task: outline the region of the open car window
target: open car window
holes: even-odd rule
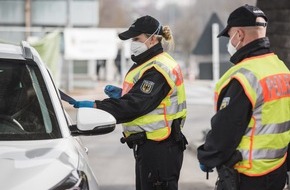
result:
[[[35,140],[61,138],[61,135],[56,116],[49,96],[48,91],[38,66],[26,60],[0,60],[0,140]]]

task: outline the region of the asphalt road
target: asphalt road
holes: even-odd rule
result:
[[[199,165],[196,156],[196,148],[203,142],[204,132],[209,129],[210,119],[213,115],[212,92],[211,84],[206,82],[186,83],[186,90],[188,102],[188,113],[186,123],[183,131],[189,142],[189,145],[184,154],[184,160],[179,183],[179,190],[210,190],[214,189],[214,184],[216,180],[217,176],[216,172],[211,173],[208,180],[206,180],[206,174],[199,169]],[[89,150],[89,158],[91,166],[92,167],[99,182],[101,190],[134,190],[134,183],[135,179],[134,174],[134,167],[135,163],[132,151],[127,146],[120,143],[122,127],[118,124],[112,133],[100,136],[82,137],[82,141]],[[75,110],[69,109],[69,113],[72,117],[73,120],[75,116]],[[84,91],[79,94],[80,98],[85,98]],[[99,86],[101,90],[104,87]]]

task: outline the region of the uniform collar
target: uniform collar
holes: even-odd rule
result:
[[[251,42],[238,50],[230,59],[231,62],[235,64],[236,64],[242,61],[243,59],[251,57],[265,54],[273,52],[270,49],[270,42],[267,36],[263,38],[260,38]]]

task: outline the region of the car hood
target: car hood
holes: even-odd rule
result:
[[[78,167],[78,152],[73,144],[77,142],[70,138],[65,138],[63,139],[46,140],[36,141],[0,141],[0,166],[1,170],[0,175],[0,179],[1,189],[9,189],[13,190],[24,189],[46,189],[51,188],[67,176],[73,169]]]

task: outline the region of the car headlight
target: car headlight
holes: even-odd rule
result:
[[[64,179],[52,188],[49,190],[89,190],[88,182],[87,177],[83,171],[80,171],[74,170]]]

